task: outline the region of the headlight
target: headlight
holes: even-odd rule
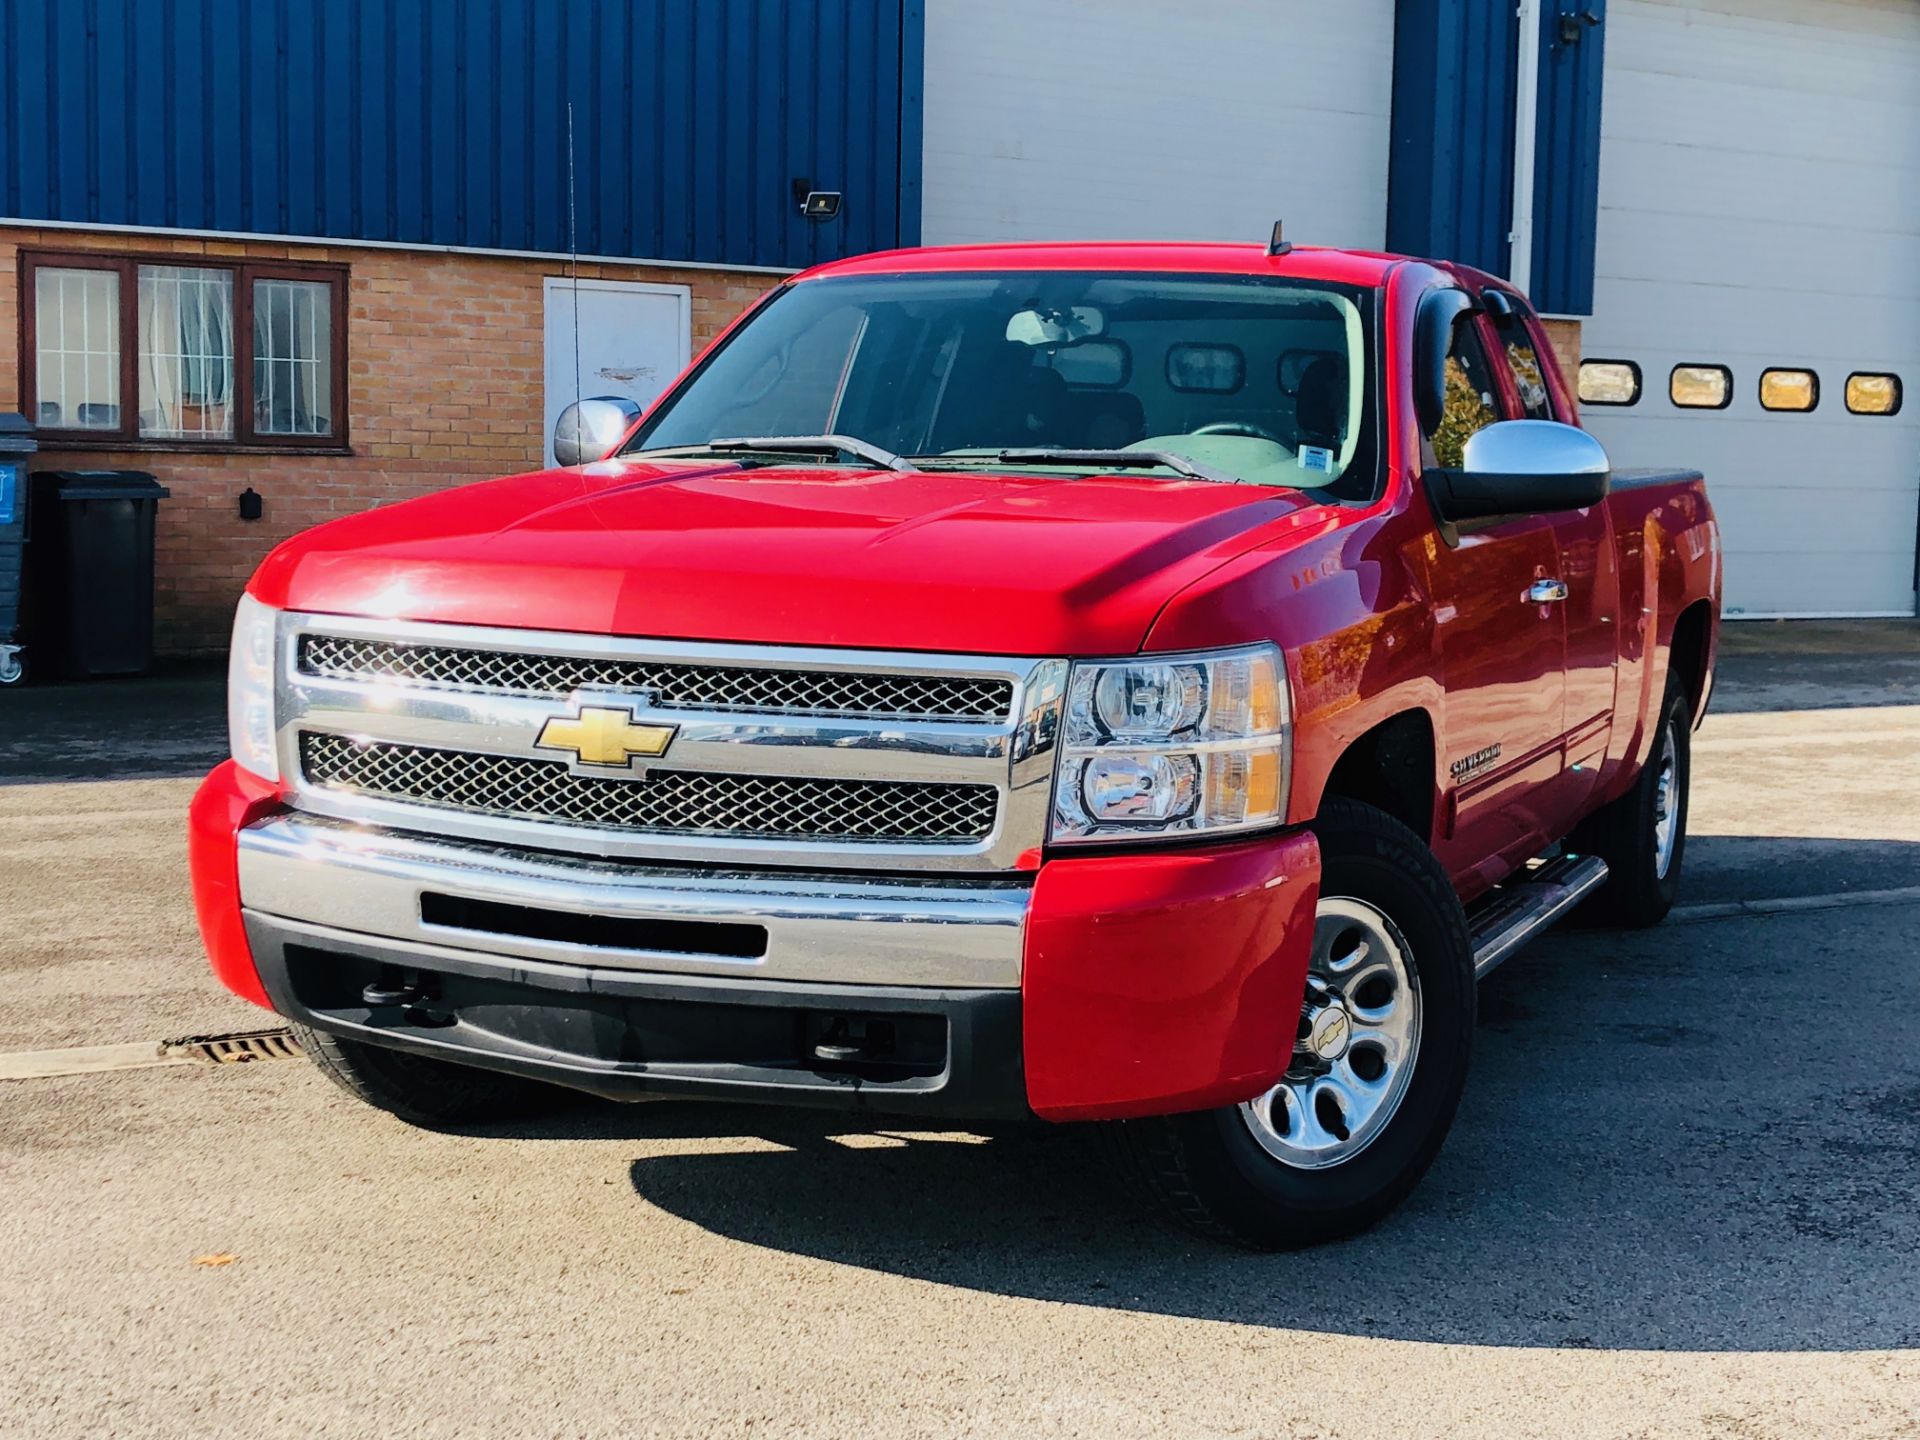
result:
[[[1290,766],[1290,707],[1283,660],[1277,647],[1265,645],[1229,651],[1075,664],[1069,683],[1053,811],[1052,840],[1092,842],[1249,829],[1278,823],[1284,817]]]
[[[275,661],[278,612],[247,595],[242,597],[237,608],[231,642],[228,687],[228,719],[231,754],[239,765],[268,781],[279,780],[275,741]]]

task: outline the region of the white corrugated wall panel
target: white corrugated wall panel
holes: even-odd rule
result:
[[[923,241],[932,244],[1039,239],[1260,239],[1283,216],[1292,239],[1378,249],[1385,235],[1394,0],[1216,0],[1178,7],[1151,0],[928,0],[926,16]]]

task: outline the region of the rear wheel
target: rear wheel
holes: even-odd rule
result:
[[[432,1126],[515,1118],[554,1109],[567,1102],[565,1090],[518,1077],[432,1059],[341,1037],[296,1024],[291,1027],[307,1056],[328,1079],[355,1098],[416,1125]]]
[[[1255,1249],[1287,1248],[1339,1238],[1371,1226],[1402,1200],[1429,1167],[1449,1128],[1464,1086],[1476,1013],[1471,945],[1459,902],[1433,853],[1405,826],[1369,806],[1330,799],[1313,828],[1321,844],[1323,872],[1307,984],[1290,1065],[1278,1086],[1245,1104],[1197,1114],[1122,1122],[1112,1131],[1120,1152],[1168,1214],[1202,1234]]]
[[[1660,725],[1650,757],[1631,790],[1593,816],[1573,838],[1572,844],[1604,859],[1610,869],[1607,884],[1583,907],[1583,917],[1597,923],[1639,929],[1659,923],[1671,909],[1678,891],[1685,847],[1690,779],[1690,710],[1684,689],[1670,686],[1662,707]]]

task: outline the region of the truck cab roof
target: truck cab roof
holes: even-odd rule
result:
[[[1261,243],[1172,241],[1094,241],[942,246],[877,252],[815,266],[795,277],[800,281],[831,276],[1014,270],[1064,270],[1097,269],[1121,272],[1178,272],[1282,277],[1378,287],[1395,267],[1413,258],[1370,251],[1299,245],[1276,257]],[[1469,268],[1432,261],[1416,261],[1483,282],[1494,279]]]

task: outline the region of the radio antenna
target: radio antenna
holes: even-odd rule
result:
[[[573,376],[575,383],[575,404],[582,399],[580,356],[580,337],[578,251],[575,188],[574,105],[570,99],[567,103],[567,178],[569,246],[570,255],[573,358]]]

